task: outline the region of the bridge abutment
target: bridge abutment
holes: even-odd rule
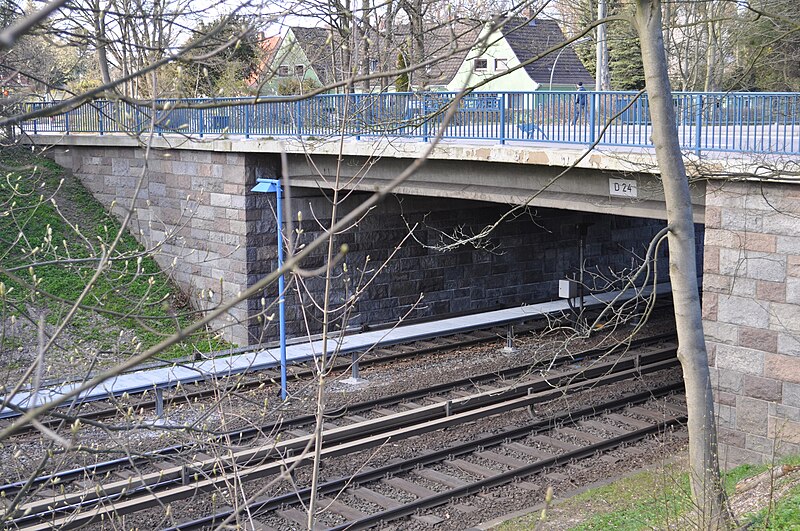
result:
[[[150,150],[145,161],[145,150],[137,147],[110,147],[72,146],[68,149],[54,148],[52,152],[56,162],[75,173],[91,193],[120,219],[133,207],[129,230],[150,253],[160,266],[186,294],[196,309],[208,310],[233,297],[247,285],[249,264],[256,263],[246,251],[257,242],[248,242],[248,225],[256,222],[248,217],[247,201],[258,201],[248,193],[255,181],[254,168],[248,164],[244,154],[207,151]],[[215,325],[224,331],[225,340],[245,345],[249,339],[242,324],[248,321],[247,303],[241,303],[232,308]]]
[[[722,182],[707,187],[704,292],[704,327],[709,351],[718,421],[722,465],[728,468],[742,463],[769,462],[776,456],[800,453],[800,233],[797,228],[800,215],[800,188],[794,185],[763,182]]]
[[[335,327],[358,327],[515,305],[529,304],[557,298],[557,281],[579,270],[579,223],[588,225],[584,246],[585,264],[589,270],[617,273],[629,269],[664,223],[658,220],[551,208],[522,209],[500,224],[489,236],[445,252],[440,247],[453,243],[453,237],[469,238],[500,219],[511,207],[503,203],[405,194],[390,197],[349,230],[335,237],[335,249],[346,243],[350,251],[334,269],[331,293]],[[72,145],[53,148],[55,160],[78,175],[90,191],[119,217],[127,211],[140,177],[142,181],[130,226],[132,232],[189,297],[194,307],[204,311],[233,298],[277,267],[277,246],[274,195],[250,192],[258,177],[278,177],[279,155],[267,152],[220,152],[210,144],[197,149],[152,149],[145,162],[145,150],[137,146]],[[214,324],[230,342],[242,345],[274,340],[277,336],[276,285],[233,307]],[[284,211],[301,231],[293,236],[299,246],[322,234],[331,214],[331,191],[309,185],[311,172],[303,177],[304,186],[291,186],[291,206]],[[301,337],[321,331],[319,309],[325,280],[317,273],[291,283],[286,305],[289,337]],[[369,192],[349,190],[337,210],[340,217],[362,202]],[[325,264],[325,249],[319,249],[300,265],[306,271],[316,270]]]

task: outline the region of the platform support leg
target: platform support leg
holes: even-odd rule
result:
[[[502,349],[504,353],[505,352],[515,352],[514,343],[514,329],[513,324],[508,324],[507,327],[506,342],[506,346]]]
[[[341,383],[351,385],[362,385],[366,383],[366,380],[361,379],[360,374],[359,360],[361,353],[357,352],[353,352],[351,360],[351,377],[340,381]]]
[[[354,382],[355,381],[359,380],[359,353],[355,351],[352,355],[352,372],[351,376]]]
[[[163,389],[158,387],[155,390],[155,410],[157,419],[162,419],[164,414],[164,408]]]
[[[536,413],[533,402],[527,408],[526,407],[529,418],[534,419],[537,417]],[[529,396],[533,394],[534,394],[534,390],[529,388],[528,391],[527,395]]]

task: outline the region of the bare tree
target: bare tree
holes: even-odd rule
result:
[[[662,29],[661,6],[658,0],[637,0],[635,22],[640,38],[654,128],[653,137],[667,199],[671,270],[680,343],[680,356],[684,369],[690,413],[690,454],[693,490],[703,528],[723,527],[728,523],[717,461],[713,404],[696,279],[694,235],[686,174],[678,146]],[[334,319],[345,319],[352,306],[335,307],[330,297],[336,265],[346,256],[346,250],[336,245],[336,234],[348,229],[423,164],[435,140],[425,154],[392,180],[389,185],[344,214],[340,210],[348,183],[334,183],[329,220],[320,223],[319,237],[294,247],[283,269],[270,272],[238,296],[225,300],[213,300],[199,318],[182,320],[172,315],[169,320],[179,326],[156,341],[130,349],[125,360],[90,374],[73,392],[50,404],[40,404],[24,413],[12,428],[35,422],[80,392],[167,351],[196,332],[211,327],[215,319],[246,298],[262,296],[281,274],[293,276],[292,286],[302,294],[309,272],[302,269],[302,261],[316,251],[324,254],[320,274],[325,286],[321,298],[312,301],[319,310],[324,348],[316,368],[316,430],[307,450],[312,453],[317,468],[322,447],[326,383],[330,368],[327,345],[335,335]],[[160,94],[160,81],[145,76],[193,51],[180,49],[178,36],[187,27],[179,12],[179,5],[114,3],[106,6],[95,1],[77,13],[91,33],[88,37],[72,25],[63,33],[75,41],[91,42],[101,64],[103,90],[121,86],[121,97],[149,99]],[[361,85],[367,91],[378,77],[384,90],[398,74],[419,72],[442,57],[428,57],[424,52],[427,10],[433,7],[422,1],[395,0],[380,8],[364,0],[359,8],[349,3],[325,3],[321,12],[340,38],[341,56],[333,62],[342,70],[324,90]],[[102,307],[85,302],[104,273],[115,275],[144,256],[157,252],[157,248],[129,250],[116,253],[128,227],[129,217],[123,217],[123,223],[99,244],[88,244],[92,268],[86,274],[86,291],[65,306],[58,323],[66,325],[82,310],[102,312]],[[405,12],[410,25],[409,62],[398,73],[395,60],[397,49],[392,29],[398,9]],[[62,327],[43,339],[34,365],[23,375],[25,381],[35,381],[49,349],[57,346]],[[720,62],[724,30],[706,23],[707,63]],[[46,299],[46,290],[37,291],[37,277],[21,278],[26,266],[39,267],[40,261],[0,269],[3,273]],[[313,528],[318,510],[315,487],[320,479],[316,468],[307,525]],[[686,77],[704,78],[707,87],[717,87],[721,73],[707,65],[705,73]],[[370,55],[384,53],[382,72],[372,72]],[[34,258],[43,248],[23,239],[23,250]],[[441,123],[444,128],[458,109],[459,100],[454,99]],[[340,116],[339,139],[343,139],[351,109]],[[44,327],[45,316],[25,314],[32,326]],[[54,258],[73,268],[76,258],[55,254]],[[356,294],[369,282],[370,274],[364,273],[362,283],[352,291]],[[62,439],[54,438],[52,447],[71,445]],[[236,46],[237,35],[219,46]],[[10,427],[0,432],[0,441],[11,433]],[[369,41],[370,34],[379,35],[380,41]],[[717,15],[705,12],[702,16],[712,20]],[[68,15],[52,27],[67,23]],[[58,245],[46,242],[51,252]],[[152,15],[161,22],[151,25]],[[138,310],[146,304],[136,300]],[[345,163],[340,151],[338,164]],[[96,94],[82,94],[88,100]],[[207,434],[199,427],[200,436]]]
[[[731,73],[737,15],[735,5],[727,1],[715,1],[711,2],[675,2],[664,4],[664,19],[667,30],[664,35],[665,43],[670,61],[668,66],[671,78],[676,87],[682,90],[694,90],[713,91],[720,90]]]
[[[713,396],[702,321],[702,316],[696,272],[695,241],[691,198],[682,155],[679,145],[662,30],[661,5],[659,0],[637,0],[635,21],[642,45],[642,53],[653,126],[653,140],[664,188],[669,233],[670,271],[679,344],[678,355],[683,369],[689,418],[689,455],[692,490],[698,516],[698,527],[702,529],[726,528],[729,524],[729,516],[720,477]]]
[[[800,25],[800,11],[796,3],[784,0],[759,0],[740,5],[739,17],[731,30],[734,42],[733,58],[728,57],[727,61],[733,64],[731,79],[727,80],[727,85],[734,88],[747,90],[796,91],[800,85],[800,69],[794,59],[800,49],[800,37],[797,30]]]
[[[282,270],[271,272],[241,294],[221,299],[218,290],[203,288],[193,308],[155,273],[153,259],[194,214],[192,208],[203,198],[191,193],[182,219],[172,228],[165,222],[164,239],[139,246],[129,236],[141,189],[151,174],[152,152],[149,147],[156,130],[159,114],[153,111],[147,124],[140,124],[133,133],[140,136],[143,146],[143,163],[130,199],[115,205],[122,220],[117,225],[108,217],[100,221],[100,235],[81,229],[63,210],[80,211],[80,202],[67,203],[62,196],[62,183],[52,174],[42,179],[36,166],[8,164],[18,182],[2,206],[9,211],[3,220],[18,228],[18,239],[6,242],[0,272],[0,296],[3,308],[3,346],[19,339],[5,331],[18,329],[19,320],[27,321],[27,329],[41,338],[29,357],[17,357],[23,370],[7,367],[2,407],[11,406],[13,398],[29,383],[35,391],[49,379],[53,364],[58,371],[69,364],[79,381],[71,392],[47,403],[33,403],[20,410],[21,416],[0,432],[0,440],[8,440],[16,430],[33,424],[47,441],[40,461],[24,471],[28,481],[85,453],[87,460],[95,455],[138,455],[139,451],[124,437],[109,437],[100,448],[82,443],[89,436],[77,420],[78,410],[56,410],[100,382],[164,355],[173,355],[188,345],[190,354],[203,354],[220,346],[217,319],[243,300],[262,296],[281,274],[306,276],[299,264],[317,249],[326,248],[322,275],[327,287],[320,300],[323,338],[327,341],[338,332],[333,331],[336,314],[347,314],[347,309],[332,308],[329,293],[334,268],[346,251],[337,249],[334,236],[350,227],[426,161],[424,156],[399,175],[389,186],[339,215],[339,199],[335,197],[330,222],[322,224],[321,234],[289,256]],[[155,99],[161,92],[159,69],[191,56],[200,46],[182,49],[174,34],[167,39],[166,30],[183,31],[186,21],[167,9],[149,11],[143,6],[109,6],[96,3],[72,11],[65,7],[60,19],[45,29],[95,51],[103,74],[95,89],[74,95],[74,101],[33,112],[58,118],[59,111],[104,93],[160,111],[170,110]],[[127,414],[126,430],[150,432],[164,431],[182,441],[203,440],[228,428],[230,422],[239,420],[224,411],[228,393],[221,388],[218,399],[208,409],[197,407],[197,418],[184,427],[154,426],[134,412]],[[123,330],[116,345],[85,349],[80,360],[68,359],[79,346],[71,344],[71,325],[88,319],[93,327],[108,329],[113,319],[135,321],[152,335]],[[59,300],[54,284],[65,281],[57,270],[78,271],[80,287],[74,297]],[[53,204],[52,220],[41,237],[30,228],[31,215]],[[318,361],[319,411],[323,410],[330,358],[326,352]],[[341,84],[355,85],[358,68],[352,56]],[[23,489],[7,509],[9,514],[35,491]],[[41,424],[50,414],[65,421],[56,431]],[[237,45],[238,34],[214,47],[208,54]],[[352,295],[357,296],[372,275],[365,270]],[[91,428],[110,435],[119,428],[101,423]],[[83,19],[91,31],[86,34],[70,23]],[[207,418],[215,410],[220,416],[219,424],[207,425]],[[110,302],[121,293],[126,297],[121,309]],[[212,451],[221,458],[225,454],[224,439]],[[7,123],[21,122],[25,113],[7,116]],[[237,491],[239,484],[233,474],[227,488]],[[152,29],[154,34],[130,36],[145,27]],[[342,115],[342,139],[349,115],[358,108]],[[57,432],[72,425],[72,439]],[[322,441],[318,435],[309,448],[321,449]],[[167,308],[163,314],[149,316],[148,311]],[[313,504],[308,517],[312,523],[317,514]],[[319,415],[317,434],[321,434],[324,419]],[[151,24],[150,16],[163,19],[163,24]],[[78,241],[79,256],[74,256],[73,239]],[[262,315],[266,318],[274,305],[272,300]],[[127,397],[117,402],[124,413]],[[48,167],[45,161],[37,160],[33,162]],[[381,270],[380,263],[368,267]],[[110,363],[99,361],[114,357]]]

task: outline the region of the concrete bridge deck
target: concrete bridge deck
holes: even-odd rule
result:
[[[148,161],[148,169],[155,172],[176,164],[190,175],[198,173],[210,154],[220,157],[229,154],[261,158],[276,171],[282,152],[287,158],[286,174],[292,187],[330,190],[337,185],[344,189],[371,192],[386,184],[418,158],[427,157],[427,163],[394,190],[397,194],[470,200],[587,212],[607,213],[655,219],[666,219],[657,163],[652,148],[609,146],[588,150],[580,146],[511,142],[501,145],[491,141],[444,140],[435,145],[397,138],[328,140],[250,138],[225,136],[200,138],[177,135],[158,135],[148,140],[153,149],[166,153],[183,154],[176,162]],[[687,169],[691,178],[695,220],[703,223],[706,180],[700,174],[733,172],[749,175],[764,165],[765,157],[720,152],[716,157],[687,155]],[[81,147],[107,151],[111,155],[114,149],[138,149],[144,139],[123,135],[72,134],[68,135],[41,134],[29,138],[38,145],[64,150]],[[122,174],[124,161],[107,159],[111,175]],[[614,190],[622,180],[633,188],[628,190]]]

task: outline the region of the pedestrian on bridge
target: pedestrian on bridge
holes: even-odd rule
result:
[[[576,125],[580,118],[585,115],[586,106],[587,98],[586,89],[581,81],[576,84],[577,91],[574,100],[574,112],[573,125]]]

